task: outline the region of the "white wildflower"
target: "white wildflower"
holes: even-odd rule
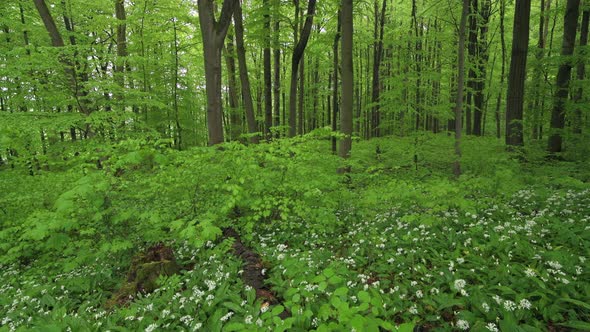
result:
[[[486,326],[487,329],[492,332],[499,332],[499,330],[496,325],[497,324],[492,323],[488,323]]]
[[[465,320],[458,320],[456,323],[457,328],[461,329],[462,330],[468,330],[470,326],[469,327],[469,323]]]
[[[531,304],[527,299],[524,299],[520,300],[518,307],[520,309],[530,309],[532,305]]]
[[[516,309],[516,305],[513,301],[509,300],[505,300],[503,304],[505,309],[508,311],[514,311]]]
[[[466,281],[462,279],[458,279],[454,281],[454,287],[458,292],[466,286]]]

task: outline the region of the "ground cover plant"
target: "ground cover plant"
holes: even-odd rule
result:
[[[100,168],[79,157],[77,167],[30,176],[25,169],[6,169],[1,172],[3,191],[2,266],[0,296],[1,330],[85,331],[188,330],[224,331],[243,330],[333,331],[338,330],[375,331],[379,330],[562,331],[588,328],[589,311],[588,256],[590,205],[589,170],[580,163],[555,162],[541,166],[511,158],[494,139],[472,139],[465,144],[472,158],[464,160],[465,173],[457,183],[448,173],[452,160],[443,148],[450,138],[430,134],[419,137],[425,142],[414,150],[415,138],[377,140],[357,144],[358,154],[345,162],[353,167],[348,175],[335,172],[344,161],[321,153],[328,141],[311,136],[247,147],[237,144],[225,144],[222,149],[198,148],[178,153],[155,142],[132,140],[112,145]],[[134,257],[156,243],[169,245],[182,271],[157,274],[152,291],[134,293],[122,303],[108,305],[127,279]],[[226,226],[238,230],[245,246],[260,254],[265,286],[276,300],[263,299],[243,278],[244,262],[231,252],[235,239],[221,235]],[[491,150],[496,152],[493,164],[485,162]],[[102,152],[94,152],[93,158],[103,157]],[[374,153],[378,144],[382,153]]]

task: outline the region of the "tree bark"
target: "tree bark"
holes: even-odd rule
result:
[[[523,116],[524,86],[526,74],[526,66],[528,47],[531,0],[516,0],[516,6],[514,18],[514,22],[512,48],[508,82],[506,120],[506,144],[510,147],[523,146]]]
[[[342,0],[341,4],[342,36],[341,48],[342,56],[342,61],[341,65],[342,73],[342,91],[341,124],[341,131],[346,136],[340,141],[339,152],[339,156],[345,158],[349,158],[352,145],[352,132],[353,120],[352,116],[353,104],[354,75],[353,58],[353,0]]]
[[[477,73],[477,81],[475,82],[473,99],[474,103],[473,122],[473,134],[477,136],[482,136],[482,117],[485,112],[484,97],[484,93],[486,77],[486,71],[489,59],[487,38],[488,26],[490,16],[491,4],[491,0],[483,0],[479,9],[479,16],[481,20],[478,25],[479,27],[479,37],[477,41],[477,59],[476,63]]]
[[[241,6],[238,4],[235,8],[234,17],[237,53],[239,70],[242,92],[242,100],[243,100],[248,130],[251,135],[251,142],[255,144],[259,142],[259,136],[253,134],[258,132],[255,116],[251,90],[246,59],[244,43],[244,31]]]
[[[338,123],[339,106],[340,104],[338,99],[339,75],[339,42],[341,34],[341,13],[340,8],[337,14],[338,16],[337,30],[334,38],[333,47],[333,53],[334,57],[333,64],[333,79],[332,102],[333,105],[332,110],[332,120],[331,118],[332,131],[335,133],[338,129],[337,121]],[[337,153],[337,140],[334,135],[331,140],[332,142],[332,153],[335,154]]]
[[[585,60],[590,55],[586,48],[588,39],[589,22],[590,14],[590,9],[585,9],[583,12],[580,33],[580,50],[579,59],[577,65],[577,80],[581,82],[585,79]],[[573,128],[573,132],[577,134],[581,134],[583,125],[582,109],[583,97],[583,87],[581,84],[577,90],[574,97],[575,107],[574,114],[574,118],[572,122]]]
[[[303,55],[309,39],[313,22],[313,17],[315,13],[316,0],[308,0],[307,16],[298,42],[294,49],[292,57],[291,66],[290,94],[289,99],[289,137],[293,137],[296,135],[297,125],[296,109],[297,107],[297,84],[299,64]]]
[[[281,83],[281,51],[279,42],[280,32],[280,20],[276,16],[274,24],[274,36],[275,38],[273,54],[274,60],[274,82],[273,87],[274,109],[274,126],[281,126],[281,109],[280,105]],[[276,136],[277,138],[281,137],[281,131],[277,131]]]
[[[119,93],[115,94],[116,99],[122,102],[123,98],[123,93],[125,85],[125,80],[126,58],[128,55],[127,51],[126,30],[126,14],[124,4],[124,0],[115,0],[115,14],[118,21],[117,28],[117,62],[115,66],[115,79],[120,89]],[[124,111],[125,106],[123,103],[121,106]]]
[[[372,124],[371,128],[373,137],[381,137],[380,128],[380,91],[381,84],[380,79],[380,70],[383,53],[383,49],[384,27],[386,11],[387,0],[383,0],[380,13],[379,11],[378,0],[375,0],[374,4],[375,18],[374,33],[373,62],[372,93],[372,102],[373,106],[372,115]]]
[[[565,124],[565,106],[569,92],[569,88],[572,66],[573,66],[571,58],[574,52],[575,45],[577,24],[579,11],[580,0],[568,0],[566,6],[566,10],[564,18],[564,30],[561,53],[562,61],[559,67],[557,76],[553,107],[551,117],[551,127],[552,133],[549,138],[548,143],[548,151],[552,153],[562,152],[562,134]]]
[[[215,0],[198,0],[199,19],[203,43],[203,47],[207,101],[207,124],[209,136],[209,145],[216,145],[224,142],[222,105],[221,98],[221,53],[226,35],[231,22],[231,18],[239,4],[238,0],[224,0],[219,21],[215,18]]]
[[[500,29],[502,60],[501,69],[500,84],[500,88],[498,93],[495,112],[496,128],[496,136],[499,140],[501,137],[501,111],[500,111],[502,99],[502,92],[504,88],[505,74],[506,54],[505,31],[504,19],[505,17],[505,10],[506,0],[500,0]]]
[[[234,42],[233,35],[228,31],[226,46],[226,65],[228,72],[228,88],[229,96],[230,118],[230,132],[232,140],[238,140],[242,132],[242,123],[241,119],[242,117],[239,108],[238,88],[237,87],[236,71]]]
[[[44,0],[34,0],[34,3],[41,18],[50,37],[52,42],[52,46],[62,48],[65,46],[63,39],[47,6]],[[67,57],[62,54],[59,57],[60,62],[64,65],[64,69],[69,82],[69,87],[73,96],[76,100],[78,108],[83,114],[89,114],[90,110],[86,106],[84,101],[79,98],[80,91],[74,65]]]
[[[462,129],[462,119],[463,97],[464,86],[465,66],[465,46],[467,18],[469,12],[470,0],[463,0],[462,14],[459,29],[458,55],[457,66],[458,73],[457,76],[457,88],[454,113],[455,113],[455,142],[454,146],[455,150],[455,160],[453,166],[453,173],[458,178],[461,174],[461,161],[462,153],[461,149]]]
[[[263,0],[264,20],[263,24],[264,38],[263,60],[264,92],[264,102],[265,124],[265,133],[267,141],[271,139],[271,127],[273,126],[272,107],[272,89],[271,56],[271,40],[270,17],[270,9],[269,0]]]

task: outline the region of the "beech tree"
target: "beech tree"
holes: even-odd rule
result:
[[[353,0],[342,0],[341,7],[341,27],[342,31],[341,36],[342,61],[341,65],[342,75],[342,95],[341,118],[341,130],[345,137],[340,141],[339,152],[340,157],[345,158],[349,158],[352,145],[352,123],[353,119],[352,115],[353,101],[354,78],[353,65]]]
[[[557,75],[553,107],[551,115],[551,127],[552,133],[549,137],[548,144],[548,151],[551,153],[562,152],[562,131],[565,125],[566,108],[566,104],[569,92],[569,85],[571,76],[572,64],[571,56],[573,55],[575,46],[577,24],[579,13],[580,0],[568,0],[566,6],[566,10],[564,18],[564,29],[561,52],[562,60]]]
[[[207,99],[207,121],[209,136],[209,145],[214,145],[224,142],[221,88],[221,53],[223,48],[224,42],[235,8],[238,4],[238,0],[223,0],[220,19],[216,21],[215,12],[215,0],[198,0],[199,19],[202,37]]]
[[[506,119],[506,144],[510,147],[524,145],[523,134],[523,116],[524,88],[529,37],[529,29],[531,0],[516,0],[516,4],[514,20],[512,47],[511,58],[508,81]]]
[[[296,105],[297,99],[297,84],[299,64],[302,58],[310,36],[313,23],[313,19],[315,12],[316,4],[316,0],[309,0],[308,5],[306,18],[299,38],[293,51],[291,63],[291,76],[290,85],[289,108],[289,137],[293,137],[296,135],[297,117]],[[299,1],[295,1],[297,7]]]

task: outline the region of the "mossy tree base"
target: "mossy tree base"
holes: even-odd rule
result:
[[[124,305],[131,301],[137,293],[141,293],[145,294],[153,292],[157,287],[157,279],[161,276],[170,276],[180,272],[181,266],[176,262],[172,249],[162,244],[158,244],[149,248],[143,253],[138,254],[134,257],[125,282],[123,284],[106,303],[105,307],[109,309],[119,305]]]

